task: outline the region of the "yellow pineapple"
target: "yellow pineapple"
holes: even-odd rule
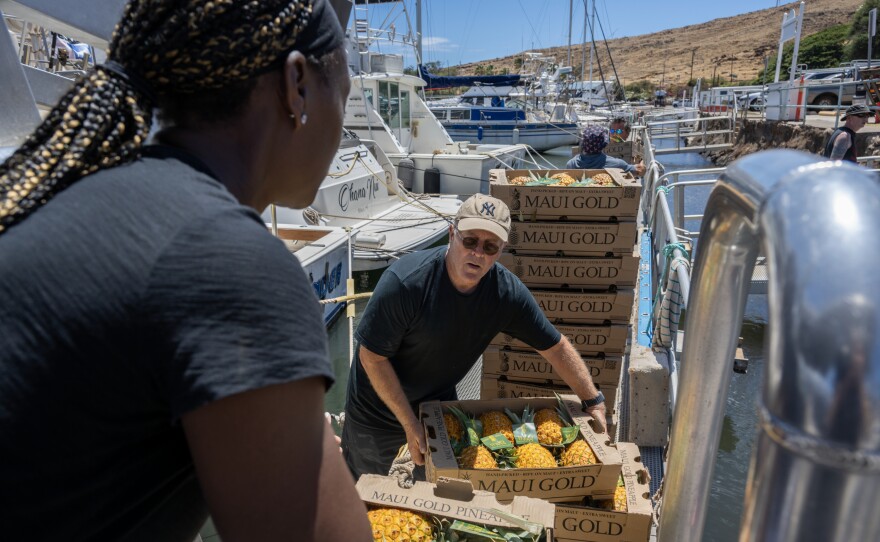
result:
[[[458,442],[461,442],[463,437],[463,429],[461,424],[455,416],[449,413],[444,413],[443,417],[447,433],[450,438]]]
[[[614,494],[613,499],[605,500],[600,502],[600,507],[607,510],[619,511],[626,512],[628,508],[627,503],[626,489],[622,477],[620,477]]]
[[[516,448],[516,468],[554,468],[558,466],[556,460],[549,451],[539,444],[535,443],[529,443]]]
[[[534,419],[539,442],[543,445],[557,445],[562,443],[563,439],[561,430],[563,426],[562,420],[555,410],[547,408],[537,410]]]
[[[480,415],[479,419],[482,424],[483,430],[483,436],[489,436],[498,433],[502,434],[513,444],[515,443],[512,423],[509,417],[502,412],[498,411],[489,411]]]
[[[596,464],[597,461],[594,453],[586,441],[582,440],[576,440],[569,446],[562,455],[561,460],[562,466],[575,466]]]
[[[368,512],[368,518],[371,524],[374,541],[415,542],[427,542],[433,540],[433,531],[430,520],[424,515],[408,511],[389,508],[377,508]]]
[[[497,463],[489,450],[484,446],[480,445],[478,446],[469,446],[464,449],[459,457],[459,465],[461,468],[474,469],[498,469]]]

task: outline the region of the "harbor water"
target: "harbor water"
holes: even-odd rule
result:
[[[760,394],[763,366],[763,344],[767,315],[766,296],[752,295],[748,301],[742,332],[744,352],[750,361],[747,374],[735,374],[731,380],[719,450],[717,456],[703,540],[707,542],[736,542],[739,528],[743,497],[756,425],[756,401]],[[331,357],[337,380],[324,399],[327,412],[336,413],[343,411],[350,360],[350,320],[343,314],[328,331]],[[713,166],[698,153],[682,153],[662,156],[662,162],[667,172],[678,170],[708,168]],[[709,187],[689,190],[686,195],[685,214],[701,214],[710,191]],[[372,272],[355,277],[357,291],[372,291],[382,272]],[[568,147],[549,151],[543,155],[550,162],[561,168],[571,156]],[[351,325],[355,329],[368,300],[359,300],[356,305],[356,314]]]

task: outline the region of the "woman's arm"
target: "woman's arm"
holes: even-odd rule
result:
[[[200,483],[212,517],[224,542],[248,540],[373,540],[365,508],[358,496],[329,426],[323,416],[324,378],[309,378],[300,381],[270,386],[230,396],[208,404],[182,416],[182,421]]]

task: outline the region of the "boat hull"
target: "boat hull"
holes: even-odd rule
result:
[[[494,125],[458,123],[443,124],[452,139],[456,141],[463,141],[478,142],[482,144],[510,144],[519,143],[528,145],[537,151],[545,151],[556,147],[573,145],[577,143],[579,130],[576,123],[540,123],[498,124]]]

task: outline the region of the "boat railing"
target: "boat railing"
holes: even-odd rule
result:
[[[873,172],[853,164],[826,161],[802,152],[777,150],[758,153],[737,161],[721,174],[707,202],[690,291],[684,349],[659,518],[659,541],[695,542],[701,540],[729,385],[731,365],[744,312],[750,277],[759,253],[766,253],[769,271],[769,337],[762,396],[759,402],[759,431],[753,450],[739,541],[852,540],[880,540],[876,504],[880,498],[880,389],[875,382],[880,370],[880,292],[870,270],[880,266],[880,254],[868,245],[880,226],[880,190]],[[846,264],[829,266],[829,257]]]

